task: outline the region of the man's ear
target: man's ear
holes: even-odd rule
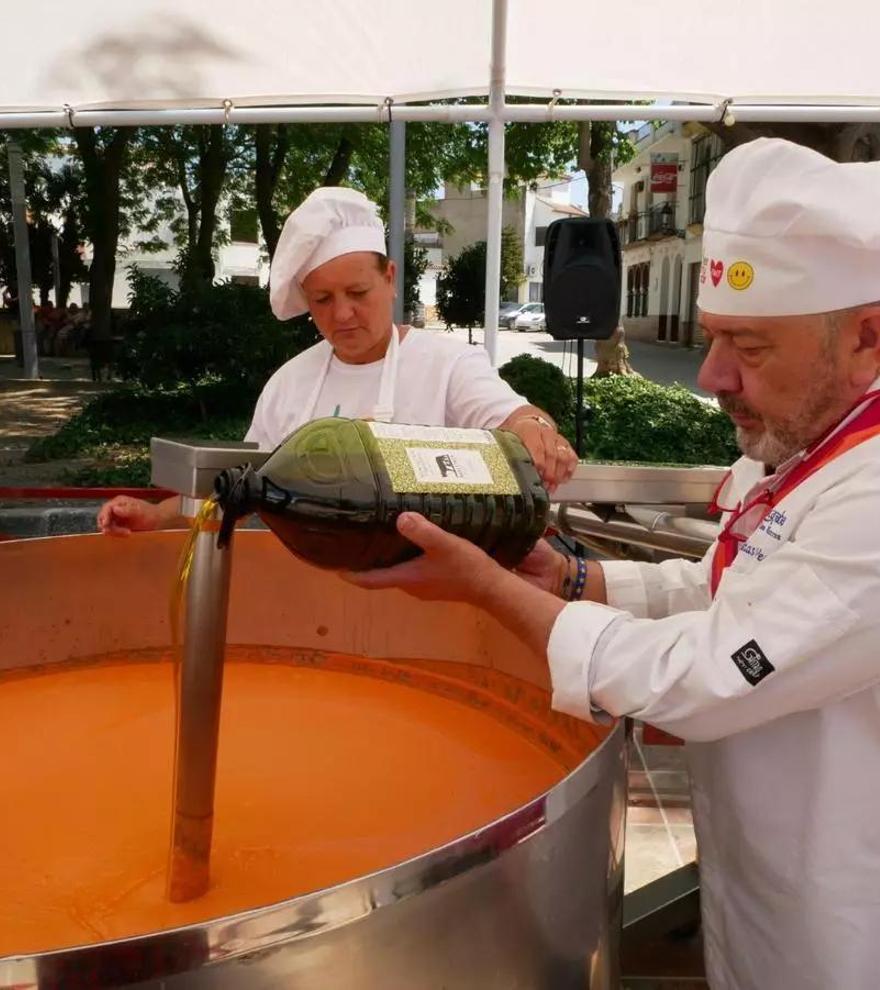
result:
[[[865,307],[859,314],[858,339],[858,351],[876,351],[880,360],[880,305]]]
[[[867,389],[880,374],[880,304],[860,308],[854,315],[856,321],[852,352],[852,383],[860,388]]]

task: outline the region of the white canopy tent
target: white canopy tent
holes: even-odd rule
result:
[[[250,0],[130,0],[114,5],[102,0],[10,0],[4,11],[5,41],[0,78],[0,128],[301,121],[485,120],[489,122],[486,345],[494,361],[497,318],[505,121],[565,119],[632,119],[646,116],[632,101],[663,101],[664,119],[880,121],[880,73],[876,68],[876,39],[880,32],[880,5],[874,0],[838,0],[833,4],[808,4],[801,0],[739,0],[727,3],[681,0],[666,5],[640,0],[617,0],[612,4],[562,0],[541,8],[526,0],[449,0],[432,4],[411,0]],[[553,99],[607,101],[598,105],[556,105]],[[510,105],[506,94],[552,102]],[[470,105],[436,105],[436,100],[476,97]]]
[[[222,108],[227,99],[235,108],[313,104],[382,104],[388,97],[398,104],[488,94],[493,11],[506,17],[504,87],[511,95],[549,98],[558,89],[565,98],[685,101],[707,104],[831,104],[880,108],[880,75],[875,66],[880,9],[874,0],[840,0],[832,4],[808,4],[801,0],[739,0],[735,2],[618,0],[611,4],[564,0],[542,7],[526,0],[450,0],[429,4],[415,0],[250,0],[131,0],[115,5],[102,0],[78,0],[75,6],[61,0],[9,1],[4,12],[5,37],[0,104],[4,127],[14,123],[4,114],[17,112],[141,108]]]

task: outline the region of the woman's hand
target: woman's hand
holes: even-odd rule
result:
[[[172,496],[157,504],[128,496],[118,496],[102,505],[97,517],[97,526],[104,535],[119,536],[127,536],[134,532],[143,532],[180,525],[180,500],[178,496]]]
[[[569,443],[555,428],[549,421],[523,415],[506,428],[515,433],[523,443],[532,458],[546,488],[551,493],[561,484],[569,479],[578,463],[577,455]]]

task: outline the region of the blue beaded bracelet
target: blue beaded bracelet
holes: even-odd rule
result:
[[[576,557],[577,571],[576,576],[570,597],[570,601],[577,601],[581,600],[585,586],[587,571],[586,559],[582,557]]]

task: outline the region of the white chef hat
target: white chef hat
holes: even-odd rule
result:
[[[378,207],[362,193],[346,187],[322,187],[313,191],[288,217],[281,232],[271,265],[270,280],[270,301],[273,312],[278,319],[285,320],[307,312],[308,306],[300,284],[311,271],[334,258],[347,253],[366,251],[386,255],[384,227],[378,213]]]
[[[724,156],[709,179],[707,187],[698,306],[705,313],[733,316],[788,316],[829,312],[880,300],[880,163],[836,163],[815,151],[785,140],[762,138],[737,147]]]

